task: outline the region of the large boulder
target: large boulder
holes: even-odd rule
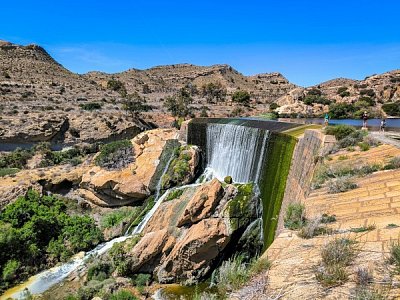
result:
[[[139,134],[131,141],[133,145],[133,162],[120,169],[106,169],[99,166],[95,166],[82,176],[81,188],[89,192],[82,192],[93,202],[99,205],[111,207],[136,203],[140,203],[154,191],[157,181],[159,181],[162,171],[165,167],[166,161],[165,156],[171,156],[173,150],[168,147],[170,141],[175,139],[177,131],[173,129],[156,129]],[[177,140],[175,144],[179,145]]]
[[[159,262],[161,258],[162,254],[168,252],[172,247],[175,243],[175,237],[168,233],[168,229],[167,228],[155,232],[151,232],[143,236],[133,249],[131,250],[129,254],[131,258],[130,261],[130,268],[133,273],[147,273],[152,272]]]
[[[157,278],[160,283],[169,283],[184,280],[194,281],[204,276],[210,271],[211,263],[219,256],[230,240],[230,233],[224,220],[217,218],[203,219],[198,223],[191,226],[180,240],[176,243],[171,252],[162,263],[160,267],[156,269]]]
[[[210,216],[219,202],[223,194],[223,189],[221,184],[216,178],[211,181],[201,186],[196,192],[192,198],[187,205],[183,214],[178,222],[178,227],[198,222],[199,221]]]

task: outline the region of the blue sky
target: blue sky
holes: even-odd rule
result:
[[[221,1],[213,0],[193,1],[173,0],[165,1],[139,0],[123,1],[81,0],[21,1],[5,1],[1,4],[0,39],[22,44],[36,43],[45,47],[54,58],[73,72],[82,73],[92,70],[116,72],[132,68],[142,69],[157,65],[179,63],[190,63],[204,65],[223,63],[229,64],[245,75],[267,72],[279,71],[291,81],[300,85],[307,86],[338,77],[361,79],[368,75],[400,68],[400,24],[399,20],[400,0],[382,0],[378,1],[362,0],[309,1],[305,0],[273,0]]]

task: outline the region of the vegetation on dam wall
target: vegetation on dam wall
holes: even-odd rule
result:
[[[266,248],[273,242],[281,206],[284,195],[285,189],[293,154],[297,139],[288,135],[277,133],[271,133],[268,144],[267,154],[265,160],[262,177],[261,176],[260,189],[263,206],[263,220],[264,242],[264,247]]]

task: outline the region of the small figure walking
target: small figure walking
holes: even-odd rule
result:
[[[384,118],[381,119],[380,128],[380,130],[383,134],[385,131],[386,123],[386,119]]]
[[[329,125],[329,117],[328,113],[325,113],[324,121],[324,125],[325,127]]]
[[[367,111],[364,111],[363,116],[362,114],[363,124],[363,128],[366,129],[367,129],[368,114]]]

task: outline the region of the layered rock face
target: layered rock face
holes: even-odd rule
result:
[[[83,175],[79,191],[81,195],[97,205],[104,206],[118,206],[130,204],[140,203],[152,193],[154,193],[163,171],[173,154],[174,147],[168,147],[168,143],[174,143],[177,148],[181,144],[175,139],[178,131],[171,129],[156,129],[139,134],[131,141],[133,146],[133,162],[119,169],[106,169],[96,165]],[[193,179],[199,160],[194,159],[188,171],[187,177]],[[198,157],[198,150],[194,147],[189,147],[189,151],[193,152],[193,157]]]
[[[257,199],[251,191],[245,195],[240,193],[236,185],[228,185],[224,188],[216,178],[211,181],[198,186],[188,186],[179,197],[163,203],[149,221],[143,232],[143,236],[137,244],[130,250],[127,258],[131,271],[135,273],[152,273],[160,283],[182,282],[194,282],[208,275],[213,269],[228,247],[231,252],[237,247],[239,238],[251,222],[257,218],[256,213]],[[239,201],[241,206],[247,213],[236,215],[233,207],[237,207]]]
[[[110,90],[105,90],[95,83],[69,71],[58,63],[41,47],[36,45],[20,46],[5,42],[1,42],[0,48],[0,143],[28,143],[46,141],[71,143],[100,141],[116,137],[121,138],[134,136],[141,131],[151,128],[146,124],[131,118],[115,108],[113,104],[121,97],[117,92]],[[96,111],[85,111],[80,106],[92,102],[96,102],[102,105],[101,114]]]

